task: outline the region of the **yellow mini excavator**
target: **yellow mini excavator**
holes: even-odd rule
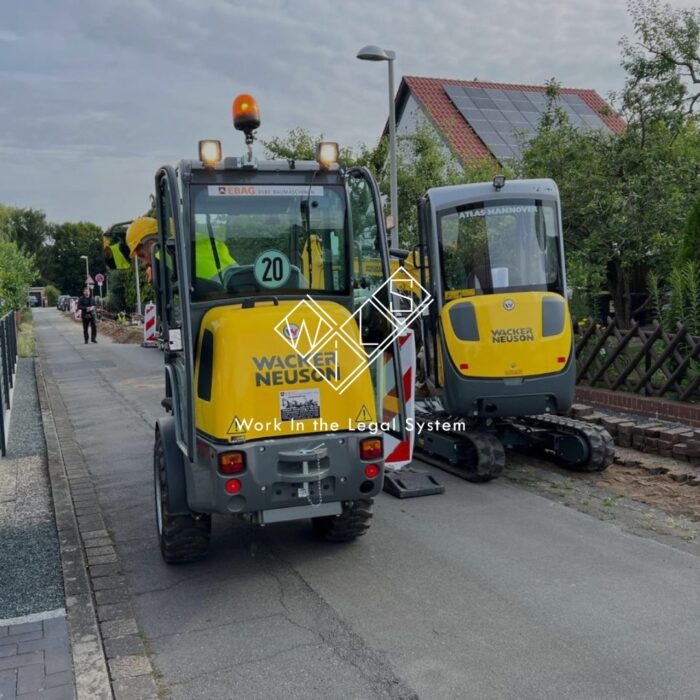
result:
[[[566,296],[566,275],[558,189],[551,179],[508,181],[498,175],[493,182],[430,189],[419,202],[419,243],[413,253],[413,264],[420,269],[422,286],[428,289],[434,299],[421,323],[421,357],[427,394],[416,406],[417,433],[416,445],[425,460],[472,481],[486,481],[499,475],[505,463],[504,447],[520,449],[555,461],[572,470],[596,471],[605,469],[613,459],[613,441],[604,429],[561,416],[573,403],[576,371],[571,321]]]

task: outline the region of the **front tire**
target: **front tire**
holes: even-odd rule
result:
[[[369,528],[373,513],[373,499],[362,499],[343,504],[343,509],[341,515],[314,518],[311,523],[315,534],[329,542],[350,542],[365,534]]]
[[[208,552],[211,527],[211,515],[171,515],[169,511],[167,491],[167,473],[165,467],[165,455],[160,432],[157,432],[154,450],[154,478],[156,521],[161,553],[165,562],[170,564],[191,562],[204,558]]]

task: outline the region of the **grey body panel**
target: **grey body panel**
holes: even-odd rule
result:
[[[450,321],[457,338],[463,341],[479,341],[479,333],[475,310],[473,304],[469,302],[462,302],[456,304],[450,308],[449,313]]]
[[[542,337],[548,337],[558,335],[564,331],[566,301],[562,298],[546,297],[542,301]]]
[[[451,360],[443,340],[441,340],[442,356],[444,360],[444,371],[443,404],[448,413],[452,415],[480,418],[488,418],[555,413],[567,410],[573,402],[575,388],[576,368],[572,347],[568,363],[561,372],[549,375],[499,379],[465,377],[458,372]]]
[[[188,503],[192,511],[228,514],[258,513],[277,509],[288,509],[322,502],[328,503],[370,498],[382,489],[383,473],[371,481],[372,488],[361,492],[360,487],[369,481],[364,473],[365,462],[360,459],[359,444],[361,440],[370,436],[368,432],[344,431],[333,433],[306,434],[275,439],[266,439],[231,445],[209,442],[210,446],[217,454],[216,460],[206,462],[198,459],[186,469]],[[233,451],[245,452],[246,468],[242,474],[224,475],[217,470],[218,453]],[[224,483],[231,478],[240,479],[242,486],[240,493],[232,496],[225,491]],[[310,502],[305,496],[298,496],[298,490],[304,482],[311,486]],[[305,459],[299,457],[300,450],[312,450],[323,445],[317,454],[311,454]],[[288,519],[281,513],[275,521],[282,521]],[[383,470],[382,460],[372,460]],[[292,509],[289,520],[296,519]],[[319,498],[318,487],[319,479],[321,486]]]

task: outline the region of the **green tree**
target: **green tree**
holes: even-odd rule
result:
[[[1,240],[0,245],[0,313],[4,313],[11,309],[18,310],[26,306],[28,290],[35,278],[37,273],[33,256],[22,253],[18,245],[12,241]]]
[[[0,213],[0,239],[14,241],[22,251],[30,255],[36,254],[44,244],[50,233],[50,226],[47,221],[45,213],[40,210],[9,207],[3,207]]]
[[[521,173],[528,177],[552,177],[558,184],[562,201],[562,214],[571,284],[588,300],[591,313],[602,281],[614,299],[616,314],[627,324],[631,314],[631,293],[642,288],[633,289],[635,278],[644,279],[646,269],[669,272],[689,205],[700,189],[697,181],[699,133],[689,124],[679,131],[675,123],[659,119],[655,122],[631,121],[622,133],[613,133],[602,130],[581,131],[572,127],[564,114],[551,115],[558,99],[553,94],[550,108],[541,123],[537,134],[525,150]]]
[[[622,38],[622,64],[628,74],[623,94],[623,105],[629,117],[644,126],[661,118],[672,120],[675,127],[682,128],[684,117],[692,113],[700,98],[700,8],[684,9],[674,9],[669,3],[662,4],[657,0],[629,0],[628,7],[634,26],[635,38]]]
[[[677,263],[682,264],[689,260],[694,260],[700,262],[700,196],[698,196],[690,209],[682,232],[682,236],[678,252]]]
[[[417,200],[428,188],[443,185],[490,180],[496,172],[504,171],[490,158],[465,168],[459,165],[450,154],[431,126],[424,122],[419,125],[414,135],[399,137],[397,145],[397,180],[400,238],[401,246],[410,247],[417,241]],[[385,214],[389,214],[389,174],[388,139],[383,136],[375,147],[361,145],[355,148],[342,148],[339,155],[339,162],[345,167],[360,166],[367,167],[377,179],[384,200]],[[298,128],[281,137],[275,137],[264,143],[268,157],[302,160],[315,158],[315,144],[324,139],[321,135],[314,137],[305,130]]]
[[[81,255],[87,255],[91,277],[100,272],[104,272],[105,268],[101,242],[102,231],[97,225],[85,222],[59,224],[53,227],[49,243],[43,247],[38,256],[38,260],[44,279],[53,283],[65,294],[80,295],[85,283],[85,260],[81,259]]]

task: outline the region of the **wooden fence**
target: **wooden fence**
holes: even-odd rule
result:
[[[642,327],[636,322],[626,329],[620,327],[617,319],[610,319],[607,325],[594,324],[580,329],[576,345],[577,369],[577,384],[582,385],[682,401],[700,402],[700,337],[691,334],[685,325],[680,325],[675,332],[670,333],[657,323],[650,327]]]

